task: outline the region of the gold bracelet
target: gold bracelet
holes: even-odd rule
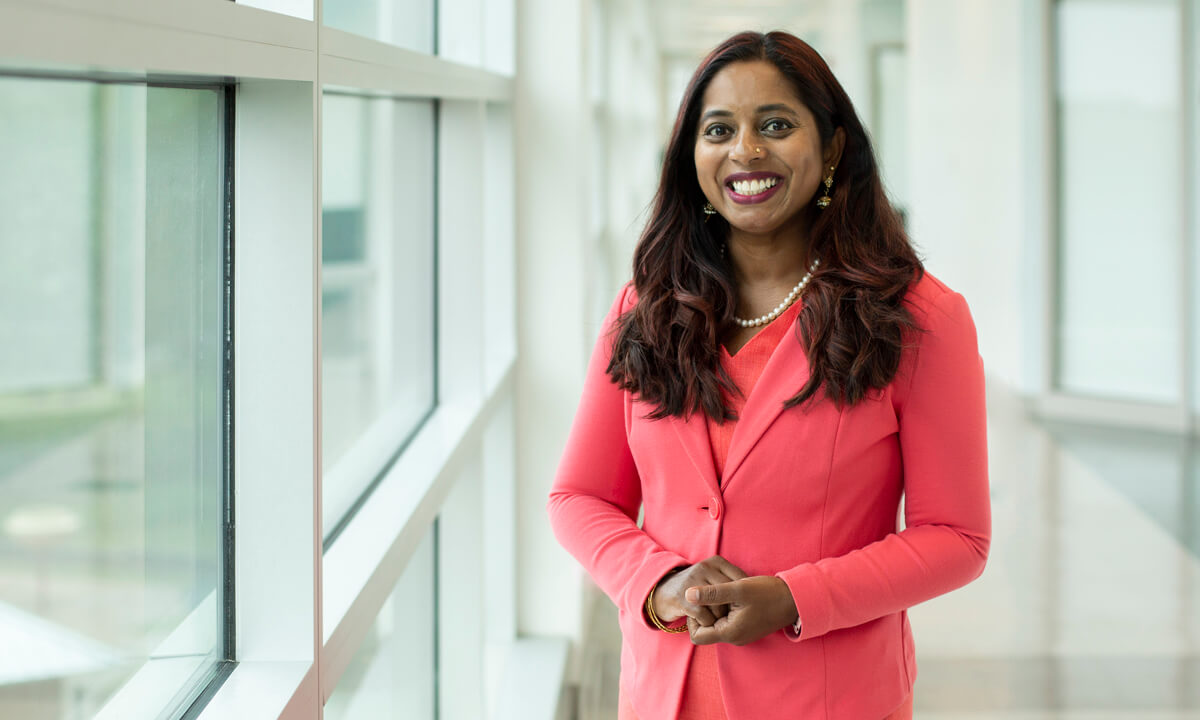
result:
[[[687,632],[688,629],[686,625],[675,627],[669,627],[662,622],[657,616],[654,610],[653,603],[654,593],[658,586],[657,581],[652,588],[647,598],[646,605],[646,614],[654,626],[664,632],[673,634]]]

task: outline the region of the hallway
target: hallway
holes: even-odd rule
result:
[[[868,134],[885,192],[926,269],[968,301],[990,390],[991,559],[979,581],[911,610],[920,670],[914,705],[921,720],[1200,720],[1200,0],[173,0],[0,0],[0,545],[0,720],[377,720],[614,720],[620,647],[611,605],[553,533],[546,509],[602,318],[633,272],[634,249],[650,222],[680,101],[704,55],[735,31],[783,29],[810,44],[828,64]],[[755,134],[782,132],[769,103]]]

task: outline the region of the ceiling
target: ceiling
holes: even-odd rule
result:
[[[652,0],[656,35],[662,56],[697,59],[732,34],[744,30],[758,30],[785,29],[802,37],[818,30],[824,24],[827,3],[833,0],[727,0],[720,2],[713,0]]]

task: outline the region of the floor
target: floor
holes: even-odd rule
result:
[[[989,395],[989,436],[994,534],[988,568],[976,583],[910,610],[919,653],[914,717],[924,720],[1200,720],[1200,446],[1176,436],[1039,422],[1029,416],[1020,400],[993,390]],[[604,599],[596,603],[582,658],[583,683],[580,689],[580,720],[612,720],[616,715],[619,638],[613,605]]]

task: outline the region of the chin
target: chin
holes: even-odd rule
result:
[[[770,221],[762,222],[730,222],[730,227],[735,230],[746,233],[755,234],[766,234],[774,232],[782,227],[782,223]]]

